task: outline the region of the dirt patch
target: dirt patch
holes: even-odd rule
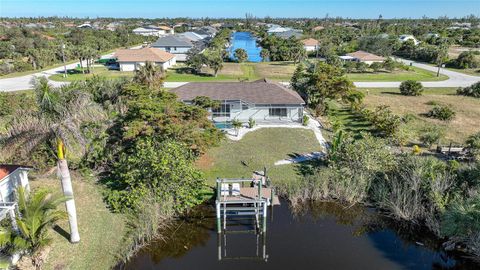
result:
[[[210,169],[214,164],[214,159],[212,158],[207,154],[203,154],[195,163],[196,167],[202,170]]]
[[[394,113],[404,115],[409,113],[415,115],[421,120],[434,125],[445,127],[446,131],[445,138],[447,141],[451,141],[459,143],[463,143],[467,137],[476,132],[480,132],[480,99],[473,98],[454,95],[427,95],[414,97],[404,96],[397,94],[390,93],[375,95],[368,95],[365,99],[366,105],[371,106],[385,105],[390,106]],[[433,101],[440,104],[445,104],[451,106],[456,113],[455,117],[452,121],[448,122],[437,120],[422,116],[430,110],[433,106],[429,105]]]

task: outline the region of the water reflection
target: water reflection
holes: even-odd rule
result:
[[[292,210],[284,200],[281,206],[275,208],[268,222],[267,233],[263,235],[254,233],[223,234],[218,237],[215,228],[214,207],[205,206],[199,207],[187,218],[180,220],[166,232],[172,235],[167,239],[155,242],[143,250],[127,265],[127,269],[240,269],[313,269],[319,267],[326,269],[480,269],[479,265],[457,254],[440,252],[440,243],[433,236],[417,227],[408,226],[377,214],[370,209],[360,206],[347,207],[333,203],[308,203]],[[239,220],[238,227],[242,229],[251,228],[251,222]]]

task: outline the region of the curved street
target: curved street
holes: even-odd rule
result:
[[[36,73],[17,77],[0,79],[0,92],[6,92],[30,89],[32,88],[31,82],[34,77],[43,76],[48,77],[55,74],[63,73],[64,67],[60,66],[61,67],[54,68]],[[424,87],[438,88],[449,87],[464,87],[472,85],[472,84],[480,81],[480,77],[468,75],[442,68],[440,73],[449,77],[449,79],[442,81],[422,82]],[[354,82],[355,86],[362,88],[398,88],[401,82]],[[401,59],[399,60],[408,65],[412,64],[413,66],[434,72],[437,72],[437,67],[409,60]],[[164,87],[171,88],[175,88],[187,83],[188,82],[166,82]],[[68,82],[59,82],[50,80],[50,83],[54,86],[60,86]],[[67,69],[75,68],[79,62],[67,65]]]

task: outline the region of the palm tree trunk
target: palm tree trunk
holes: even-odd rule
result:
[[[58,139],[57,142],[58,166],[58,168],[61,180],[61,183],[64,195],[70,198],[65,204],[68,215],[70,228],[70,240],[72,243],[76,243],[80,241],[80,238],[78,230],[76,210],[73,194],[73,189],[67,161],[64,156],[64,145],[62,140]]]

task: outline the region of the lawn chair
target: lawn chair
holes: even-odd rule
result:
[[[221,184],[221,196],[224,196],[225,197],[230,195],[230,191],[229,184]]]
[[[233,183],[232,186],[232,196],[240,196],[241,194],[240,188],[240,184],[238,183]]]

